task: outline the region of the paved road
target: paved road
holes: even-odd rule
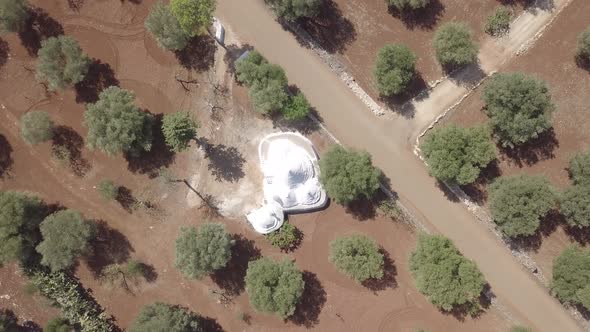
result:
[[[511,255],[493,234],[475,220],[474,216],[460,203],[448,199],[428,174],[424,166],[411,152],[411,144],[408,139],[411,134],[406,122],[399,119],[382,120],[374,116],[365,106],[323,63],[312,51],[301,47],[290,33],[283,30],[260,0],[219,0],[216,15],[237,34],[240,41],[251,45],[260,51],[271,61],[279,64],[285,69],[291,83],[296,84],[307,96],[311,104],[315,106],[327,128],[345,145],[366,150],[372,154],[374,162],[390,178],[392,188],[397,191],[403,203],[411,208],[416,215],[423,219],[434,229],[452,239],[465,256],[475,260],[501,302],[522,317],[526,318],[539,331],[576,331],[581,330],[556,300],[549,295]]]

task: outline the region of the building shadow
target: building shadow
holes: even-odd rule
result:
[[[214,62],[214,57],[217,45],[214,39],[208,34],[193,37],[184,49],[175,51],[176,58],[183,67],[187,69],[199,71],[205,71],[212,67]]]
[[[14,162],[12,156],[13,149],[11,145],[4,135],[0,134],[0,179],[2,179],[9,176],[12,166]]]
[[[25,22],[24,26],[18,34],[22,44],[30,56],[36,57],[39,49],[41,48],[41,42],[46,39],[52,37],[56,37],[64,34],[63,28],[59,22],[49,16],[43,9],[36,7],[30,7],[28,10],[28,17]]]
[[[110,227],[104,220],[98,220],[96,223],[96,237],[91,241],[92,252],[86,257],[86,261],[90,269],[96,277],[100,276],[103,269],[110,264],[121,264],[127,262],[134,250],[131,244],[128,240],[126,236],[115,229]]]
[[[508,242],[511,249],[518,250],[522,250],[531,252],[538,252],[542,244],[543,239],[553,233],[559,225],[565,224],[565,219],[558,211],[554,210],[548,213],[547,215],[540,218],[540,224],[538,230],[533,235],[510,238]]]
[[[248,44],[238,45],[233,44],[226,46],[226,51],[224,55],[224,60],[230,73],[235,73],[235,63],[239,57],[243,54],[248,51],[253,51],[254,47]]]
[[[308,271],[303,271],[303,279],[305,284],[302,296],[296,306],[295,312],[287,320],[299,326],[302,326],[308,329],[313,327],[319,323],[319,316],[327,300],[327,294],[322,284],[315,273]]]
[[[125,157],[128,163],[128,170],[134,173],[144,174],[148,174],[150,178],[154,178],[158,176],[158,170],[163,167],[169,167],[174,161],[175,157],[175,153],[169,148],[165,142],[164,136],[161,130],[163,118],[163,114],[160,113],[153,116],[152,133],[152,146],[149,152],[142,150],[136,154],[126,153]],[[146,113],[150,113],[147,109]]]
[[[79,82],[75,85],[76,97],[76,102],[81,103],[93,103],[98,101],[100,93],[105,89],[111,86],[119,86],[119,82],[116,78],[114,72],[109,63],[103,63],[98,59],[93,59],[83,80]]]
[[[412,9],[400,10],[394,6],[388,6],[388,12],[393,16],[401,20],[407,29],[412,30],[418,29],[425,30],[431,30],[435,28],[445,12],[445,6],[438,0],[431,0],[429,4],[424,8],[413,10]]]
[[[476,181],[470,184],[466,185],[461,185],[460,187],[472,200],[480,205],[482,205],[486,202],[488,197],[487,186],[493,182],[496,179],[502,175],[501,170],[499,167],[497,158],[491,162],[484,168],[480,170],[480,174]]]
[[[66,161],[73,172],[76,176],[83,177],[91,168],[89,161],[82,156],[82,150],[84,146],[84,140],[73,128],[61,125],[55,127],[53,131],[52,146],[52,150],[55,151],[60,148],[64,148],[68,152]]]
[[[254,241],[246,238],[242,235],[237,234],[232,236],[234,243],[231,250],[232,252],[231,258],[227,265],[222,269],[216,270],[211,276],[212,281],[219,287],[225,291],[226,291],[229,296],[238,296],[245,290],[245,278],[249,262],[261,258],[261,252],[259,248],[257,248]]]
[[[2,39],[0,39],[0,67],[1,67],[6,64],[7,60],[8,60],[9,50],[9,44],[5,41]]]
[[[363,281],[362,285],[375,293],[389,288],[396,288],[397,286],[396,275],[397,277],[397,270],[392,259],[391,258],[389,253],[384,249],[380,248],[379,252],[383,255],[384,260],[383,271],[383,277],[379,279],[373,278]]]
[[[427,83],[420,72],[416,71],[414,77],[406,89],[401,93],[390,96],[380,96],[379,100],[387,105],[391,109],[405,118],[410,119],[414,117],[416,110],[412,101],[414,99],[418,101],[427,98],[429,94],[429,87]]]
[[[208,169],[218,182],[219,181],[236,182],[245,176],[243,169],[244,163],[246,161],[236,147],[228,146],[221,144],[212,144],[205,138],[200,138],[199,143],[203,148],[208,161]]]
[[[530,140],[524,144],[511,148],[498,146],[501,154],[508,158],[510,162],[520,167],[526,166],[530,166],[540,161],[555,158],[554,150],[559,147],[559,143],[557,139],[553,128],[549,128],[549,129],[538,135],[538,137]]]

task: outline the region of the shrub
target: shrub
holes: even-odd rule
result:
[[[147,273],[146,268],[146,264],[138,260],[133,259],[128,261],[125,267],[125,272],[128,276],[133,277],[143,277],[145,278]]]
[[[405,90],[414,77],[415,73],[415,67],[416,57],[413,53],[407,46],[399,44],[390,44],[383,47],[379,50],[373,74],[375,78],[380,95],[389,96],[398,94]]]
[[[280,17],[288,21],[294,21],[299,18],[306,17],[314,17],[318,15],[320,11],[320,8],[324,0],[265,0],[272,8],[278,17]]]
[[[286,105],[281,111],[285,119],[294,121],[303,119],[309,115],[310,111],[310,107],[309,103],[303,93],[299,92],[296,95],[289,98]]]
[[[590,185],[590,152],[586,152],[582,153],[578,153],[570,160],[568,169],[572,180],[575,185]]]
[[[286,91],[286,86],[281,82],[277,80],[271,80],[266,85],[258,84],[253,85],[249,92],[250,97],[254,108],[257,111],[264,114],[269,114],[273,112],[282,110],[287,104],[289,100],[289,97]]]
[[[101,92],[96,103],[87,105],[87,109],[84,115],[84,122],[88,129],[87,143],[90,149],[98,148],[110,155],[126,152],[136,154],[143,150],[150,151],[152,143],[152,130],[153,120],[152,116],[140,110],[134,103],[134,97],[130,92],[115,86],[111,86]]]
[[[62,166],[65,166],[69,164],[72,159],[72,154],[70,150],[67,146],[59,144],[60,145],[53,145],[51,151],[51,157],[58,163]]]
[[[502,6],[497,8],[493,14],[487,17],[487,20],[484,28],[485,32],[493,36],[498,36],[504,34],[508,32],[510,28],[510,24],[512,17],[512,13],[510,9],[504,6]]]
[[[17,260],[24,263],[34,252],[34,248],[38,241],[37,230],[40,223],[42,222],[45,211],[42,201],[35,197],[17,192],[6,191],[0,193],[0,265]]]
[[[393,6],[397,8],[398,10],[413,9],[419,9],[427,7],[431,1],[432,0],[386,0],[386,2],[389,6]]]
[[[586,227],[590,226],[590,185],[574,185],[566,190],[562,196],[560,210],[569,225],[575,227]]]
[[[170,7],[161,2],[157,2],[152,8],[144,23],[145,27],[154,37],[160,47],[169,50],[180,50],[186,47],[191,36],[185,32],[180,25],[177,19],[171,12]]]
[[[393,219],[401,221],[405,220],[406,216],[404,212],[400,206],[395,202],[395,201],[388,199],[381,201],[378,207],[381,212],[384,216],[388,217],[391,219]]]
[[[47,82],[49,90],[55,91],[75,84],[83,80],[88,70],[90,64],[90,60],[82,51],[77,41],[71,37],[65,36],[51,37],[43,41],[41,49],[38,52],[37,75],[37,79],[42,82]]]
[[[502,73],[493,75],[485,86],[483,93],[483,99],[486,104],[484,111],[490,118],[491,126],[502,146],[511,148],[522,144],[536,137],[551,127],[551,114],[554,108],[547,86],[543,81],[520,73]]]
[[[342,146],[334,146],[328,151],[320,161],[320,180],[325,189],[330,197],[342,204],[347,204],[357,199],[364,198],[371,199],[379,187],[380,183],[381,171],[374,167],[372,164],[370,155],[366,152],[347,151]]]
[[[559,300],[566,303],[583,305],[586,309],[590,309],[590,298],[588,297],[590,290],[590,250],[586,249],[582,249],[576,246],[570,246],[563,251],[555,260],[553,266],[553,277],[551,285],[552,290]]]
[[[119,190],[119,186],[115,185],[113,181],[109,180],[103,180],[98,183],[98,184],[96,188],[99,193],[103,199],[108,200],[113,200],[117,198]]]
[[[357,234],[345,237],[341,237],[335,240],[330,243],[330,253],[329,260],[343,273],[357,281],[362,282],[368,279],[373,278],[379,279],[383,277],[384,256],[380,253],[377,245],[374,240],[364,235]]]
[[[45,332],[70,332],[72,331],[72,327],[68,324],[68,321],[63,318],[59,317],[56,317],[49,320],[44,329]]]
[[[450,22],[441,26],[436,33],[434,38],[433,45],[435,49],[437,59],[443,67],[457,67],[477,62],[478,46],[473,40],[471,32],[465,23]]]
[[[37,111],[26,112],[21,118],[20,123],[21,135],[27,144],[34,145],[51,140],[53,136],[54,124],[47,112]]]
[[[195,313],[176,305],[175,306],[159,302],[144,306],[130,328],[129,332],[154,332],[158,331],[179,332],[195,331],[196,332],[203,332],[204,330],[200,323],[200,317]]]
[[[442,181],[451,181],[463,185],[473,183],[479,176],[481,169],[486,167],[490,162],[496,158],[494,146],[490,139],[490,132],[484,127],[462,128],[454,125],[434,129],[430,132],[421,143],[420,148],[427,162],[430,173],[438,179]]]
[[[196,121],[186,112],[178,112],[164,115],[162,125],[162,131],[167,145],[175,152],[180,152],[187,149],[191,140],[196,138],[198,125]]]
[[[300,240],[301,236],[300,231],[292,224],[287,222],[283,224],[279,230],[270,233],[265,236],[273,246],[278,247],[283,250],[292,250],[297,245]]]
[[[590,60],[590,28],[582,32],[578,37],[576,55],[577,53],[577,56],[587,60]]]
[[[264,312],[276,314],[283,318],[287,318],[293,314],[301,296],[305,285],[302,274],[296,267],[292,261],[286,260],[276,262],[268,258],[262,258],[255,261],[249,262],[245,280],[246,289],[251,303],[256,310]]]
[[[419,236],[417,248],[410,256],[409,265],[410,270],[416,282],[418,290],[428,297],[433,304],[445,311],[450,311],[457,306],[468,305],[478,307],[477,301],[484,288],[485,282],[484,278],[474,262],[463,257],[451,241],[443,236],[423,234]]]
[[[176,256],[175,265],[186,277],[193,278],[200,278],[218,269],[225,267],[231,256],[231,249],[233,242],[229,235],[222,224],[210,224],[203,224],[198,230],[193,227],[181,229],[181,234],[176,241]]]
[[[267,60],[257,51],[251,51],[245,56],[239,60],[235,63],[236,79],[241,83],[249,87],[259,80],[260,68],[262,66],[268,64]]]
[[[216,6],[215,0],[171,0],[170,5],[170,9],[172,13],[177,19],[181,27],[188,35],[192,36],[205,34],[207,32],[207,28],[211,25],[213,16],[212,16]]]
[[[73,210],[63,210],[54,213],[44,219],[40,226],[43,241],[38,245],[36,249],[42,256],[41,263],[47,266],[54,272],[65,269],[71,266],[79,256],[86,254],[89,248],[89,243],[94,237],[96,233],[96,229],[95,225],[83,219],[82,215],[78,212]]]
[[[28,4],[26,0],[2,0],[0,3],[0,33],[5,32],[16,32],[22,29],[25,22],[29,15],[27,9]]]
[[[552,209],[556,207],[556,195],[554,190],[546,178],[537,176],[518,175],[520,176],[501,177],[489,186],[489,202],[491,211],[494,221],[503,232],[509,237],[528,236],[533,235],[539,227],[541,219]]]

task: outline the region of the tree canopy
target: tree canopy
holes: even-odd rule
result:
[[[463,185],[473,183],[479,176],[481,169],[486,167],[490,162],[496,158],[495,148],[490,139],[490,134],[486,127],[480,127],[464,128],[453,125],[433,129],[425,138],[421,143],[420,148],[427,162],[431,174],[440,180],[445,181],[451,181]]]
[[[229,234],[225,231],[225,227],[221,224],[208,223],[201,226],[197,229],[193,227],[185,228],[181,228],[181,234],[176,241],[176,256],[175,265],[186,277],[193,278],[200,278],[218,269],[225,267],[231,257],[231,249],[233,242]]]
[[[375,78],[378,90],[381,95],[388,96],[398,94],[404,91],[413,79],[415,74],[415,69],[416,57],[412,51],[406,46],[401,44],[390,44],[384,46],[379,50],[373,74]]]
[[[172,332],[204,332],[203,328],[200,323],[201,318],[196,314],[184,308],[175,305],[171,305],[159,302],[144,306],[136,318],[129,330],[131,332],[159,332],[163,331]]]
[[[255,261],[250,261],[248,267],[245,279],[246,289],[251,303],[256,310],[264,312],[276,314],[283,318],[287,318],[293,314],[303,292],[305,285],[302,274],[291,260],[285,260],[278,262],[268,258],[262,258]]]
[[[29,15],[27,8],[28,5],[26,0],[2,0],[0,3],[0,33],[5,32],[16,32],[20,30],[23,26],[25,22]]]
[[[474,262],[463,257],[451,241],[443,236],[421,234],[418,239],[417,249],[410,255],[409,266],[410,270],[416,282],[418,290],[428,297],[433,304],[446,311],[451,311],[454,307],[468,304],[476,306],[479,297],[484,288],[485,282],[484,278]]]
[[[49,332],[71,332],[72,328],[66,319],[59,317],[55,317],[50,320],[45,326],[44,330],[42,331]]]
[[[468,26],[463,23],[455,22],[450,22],[442,25],[437,31],[434,37],[433,44],[436,54],[437,59],[443,67],[457,67],[477,62],[478,46],[472,39],[472,34]]]
[[[79,212],[72,210],[61,210],[50,215],[44,219],[40,226],[41,233],[43,239],[36,249],[42,256],[41,263],[47,266],[53,271],[57,271],[65,269],[71,266],[75,262],[78,257],[87,253],[89,249],[89,243],[94,237],[96,233],[96,225],[85,220]]]
[[[493,14],[487,17],[486,23],[484,28],[485,32],[493,36],[499,36],[508,32],[510,28],[510,24],[512,17],[512,13],[510,9],[505,6],[500,6],[495,10]]]
[[[34,247],[39,239],[36,235],[36,231],[44,216],[45,210],[43,203],[36,197],[17,192],[8,191],[0,192],[0,265],[17,260],[23,262],[27,260],[34,251]]]
[[[575,185],[590,185],[590,152],[577,153],[570,161],[568,169],[572,180]]]
[[[339,238],[330,243],[330,253],[329,260],[343,273],[357,281],[362,282],[368,279],[373,278],[378,279],[383,277],[384,261],[384,256],[379,252],[379,248],[373,239],[365,235],[358,234]]]
[[[83,80],[87,73],[91,61],[82,51],[77,41],[69,36],[51,37],[43,41],[38,52],[37,72],[36,76],[39,81],[47,83],[48,89],[53,91],[62,89],[66,87],[71,86]]]
[[[562,302],[574,304],[579,304],[590,310],[590,250],[586,249],[582,249],[576,246],[570,246],[563,251],[555,260],[553,266],[553,277],[551,285],[552,291]]]
[[[483,99],[486,104],[484,111],[489,117],[491,126],[502,146],[511,148],[522,144],[536,137],[551,127],[551,114],[554,108],[548,88],[542,80],[520,73],[501,73],[493,75],[485,86],[483,92]]]
[[[194,120],[188,112],[178,112],[164,115],[162,123],[162,131],[167,145],[175,152],[180,152],[187,149],[191,140],[196,138],[198,126],[197,122]]]
[[[317,16],[319,14],[321,5],[323,4],[324,0],[264,0],[269,4],[276,14],[277,16],[289,21],[294,21],[299,18],[308,17],[308,18]]]
[[[371,199],[379,187],[380,183],[381,171],[373,166],[370,155],[366,152],[348,151],[338,145],[331,148],[320,160],[320,181],[331,198],[342,204],[347,204],[357,199],[364,198]]]
[[[172,13],[169,6],[160,1],[154,5],[144,23],[145,27],[154,37],[160,47],[169,50],[179,50],[184,49],[187,45],[191,36],[183,30],[177,18]]]
[[[41,111],[30,111],[23,115],[20,120],[20,125],[21,135],[27,144],[34,145],[50,140],[53,136],[54,124],[48,113]]]
[[[393,6],[397,8],[398,10],[413,9],[413,10],[418,9],[424,8],[430,4],[431,0],[386,0],[386,2],[389,6]]]
[[[518,176],[501,177],[492,183],[489,187],[489,201],[491,212],[495,222],[504,233],[510,237],[527,236],[533,235],[540,226],[541,219],[552,209],[556,207],[556,195],[555,191],[546,178],[539,176],[518,175]]]
[[[291,97],[283,108],[282,113],[285,119],[294,121],[303,119],[309,115],[310,111],[310,105],[303,93],[299,92]]]
[[[576,227],[586,227],[590,226],[590,185],[575,185],[568,188],[563,194],[561,200],[560,210],[569,225]]]
[[[577,51],[576,49],[577,56],[587,60],[590,60],[590,28],[589,28],[585,30],[578,36],[577,47]]]
[[[130,92],[115,86],[111,86],[100,93],[99,99],[96,103],[87,105],[87,109],[84,115],[84,122],[88,129],[87,143],[90,149],[98,148],[108,154],[112,155],[124,152],[137,153],[143,150],[150,151],[152,143],[152,133],[153,117],[147,113],[140,110],[134,103],[135,97]]]
[[[216,7],[216,0],[170,0],[170,8],[172,13],[177,19],[181,27],[188,35],[192,36],[205,34],[207,32],[207,28],[211,25],[213,17],[213,13]]]

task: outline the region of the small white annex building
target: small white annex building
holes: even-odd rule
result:
[[[327,201],[327,196],[319,181],[319,170],[318,157],[311,142],[299,133],[287,132],[271,134],[265,137],[260,143],[258,149],[260,164],[264,176],[263,180],[264,202],[262,207],[247,214],[247,219],[257,232],[264,234],[269,233],[280,228],[284,220],[284,213],[300,213],[315,210],[324,207]]]

